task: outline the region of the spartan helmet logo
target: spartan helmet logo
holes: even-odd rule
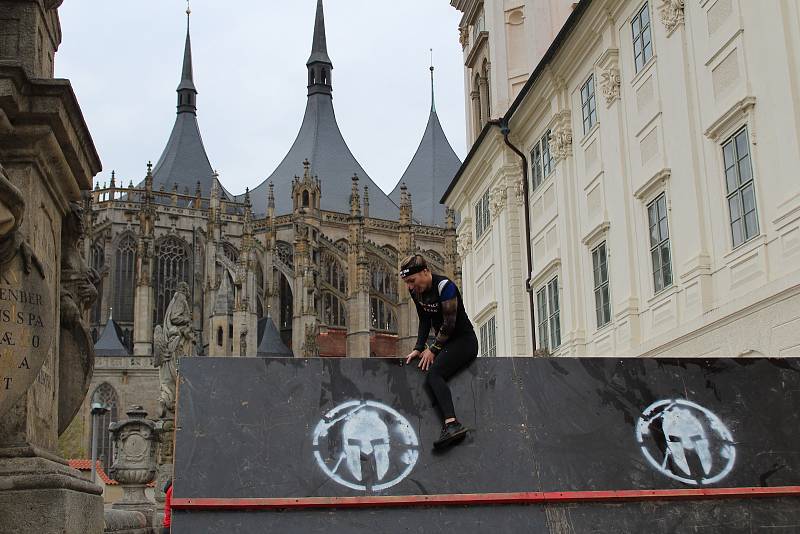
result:
[[[357,481],[362,481],[362,468],[361,457],[373,456],[377,479],[382,480],[389,468],[389,453],[390,449],[388,428],[376,411],[365,409],[357,412],[348,419],[343,426],[342,433],[348,468]]]
[[[314,457],[323,474],[337,483],[357,491],[376,492],[395,486],[412,471],[419,457],[419,444],[415,431],[403,415],[389,406],[373,400],[350,400],[336,406],[323,415],[314,430],[312,438],[312,446]]]
[[[674,406],[662,412],[662,427],[667,447],[675,465],[688,476],[693,476],[686,457],[686,451],[694,451],[700,461],[705,475],[710,474],[713,462],[706,433],[700,421],[687,409]]]
[[[645,409],[639,419],[636,429],[636,437],[644,456],[653,467],[670,478],[692,485],[716,483],[726,477],[733,469],[736,455],[735,444],[731,433],[722,421],[712,412],[699,404],[683,399],[667,399],[655,402]]]

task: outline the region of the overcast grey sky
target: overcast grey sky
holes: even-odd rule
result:
[[[449,5],[449,0],[324,0],[328,49],[333,65],[333,92],[338,124],[352,152],[378,185],[389,193],[414,154],[424,130],[430,109],[429,48],[434,48],[437,113],[450,142],[461,159],[465,156],[463,69],[457,26],[461,14]],[[272,172],[289,149],[300,126],[306,102],[306,61],[310,52],[316,0],[192,0],[191,31],[195,86],[198,90],[198,120],[207,152],[225,187],[236,195],[257,185]],[[112,168],[125,185],[143,178],[148,159],[156,164],[173,126],[185,33],[185,0],[66,0],[59,11],[64,38],[56,57],[56,76],[70,78],[104,166],[96,181],[108,182]]]

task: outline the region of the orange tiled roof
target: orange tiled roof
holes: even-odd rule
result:
[[[69,459],[68,462],[70,467],[83,471],[91,471],[91,459]],[[103,481],[105,485],[118,485],[119,483],[108,476],[102,466],[101,462],[98,460],[96,463],[96,471],[99,478]],[[147,487],[154,487],[154,482],[147,483]]]

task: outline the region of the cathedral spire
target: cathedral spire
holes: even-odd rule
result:
[[[327,49],[324,16],[322,0],[317,0],[317,4],[312,46],[312,50],[306,65],[308,70],[308,95],[317,94],[331,94],[332,89],[331,72],[333,68]]]
[[[432,47],[430,50],[431,54],[431,64],[429,68],[430,72],[431,84],[431,114],[436,112],[435,104],[434,85],[434,75],[433,54]]]
[[[196,99],[197,91],[193,82],[193,75],[191,49],[190,34],[190,28],[189,24],[191,11],[187,5],[186,13],[187,17],[187,25],[184,55],[182,69],[181,80],[177,89],[178,97],[178,113],[182,113],[187,112],[192,113],[196,113]]]

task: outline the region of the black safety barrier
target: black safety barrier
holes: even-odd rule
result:
[[[464,442],[441,454],[431,449],[442,424],[423,385],[425,373],[396,359],[331,359],[197,358],[181,359],[176,440],[173,532],[216,532],[221,524],[237,532],[312,532],[330,523],[353,532],[417,532],[428,521],[480,533],[482,523],[503,532],[524,524],[529,531],[562,532],[556,526],[609,525],[605,531],[632,531],[646,527],[668,532],[670,525],[694,518],[736,529],[750,524],[800,525],[800,501],[795,497],[696,499],[646,501],[558,503],[414,507],[411,497],[403,508],[381,508],[380,499],[385,496],[510,494],[516,492],[584,492],[610,490],[690,490],[800,486],[800,362],[796,359],[741,359],[481,358],[450,382],[457,414],[473,430]],[[333,507],[278,512],[279,503],[302,505],[305,498],[364,498],[365,509]],[[248,499],[261,499],[272,507],[243,512]],[[215,509],[191,505],[216,498]]]

